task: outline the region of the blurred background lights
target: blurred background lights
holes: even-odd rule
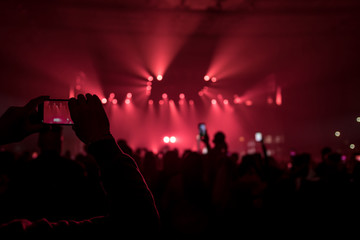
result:
[[[211,78],[207,75],[205,75],[204,78],[205,81],[209,81],[210,79]]]
[[[118,103],[118,100],[117,99],[113,99],[112,101],[112,105],[113,103],[114,105]]]
[[[126,97],[129,99],[133,98],[132,97],[132,93],[128,92],[130,93],[127,93]]]
[[[101,104],[106,104],[107,103],[107,99],[106,98],[102,98],[101,102],[103,103]]]
[[[340,137],[341,134],[340,131],[336,131],[335,134],[336,137]]]
[[[211,102],[211,104],[215,105],[217,103],[216,99],[212,99]]]
[[[184,99],[185,98],[185,94],[184,93],[180,93],[179,96],[180,99]]]
[[[126,99],[125,102],[125,104],[130,104],[131,100],[130,102],[130,99]]]
[[[149,82],[153,81],[153,77],[151,76],[150,75],[147,79],[149,80],[147,81],[151,81]]]
[[[167,99],[168,97],[169,96],[165,93],[163,93],[162,96],[163,99]]]
[[[360,117],[358,117],[357,116],[356,121],[360,123]]]
[[[349,148],[350,146],[350,149],[355,149],[355,144],[350,144]]]

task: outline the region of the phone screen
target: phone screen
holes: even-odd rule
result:
[[[199,126],[199,132],[200,136],[205,136],[206,134],[206,127],[205,123],[199,123],[198,128]]]
[[[68,100],[48,100],[43,102],[43,123],[50,124],[57,124],[66,125],[73,124],[73,122],[71,118],[68,106]]]
[[[261,132],[257,132],[256,134],[255,132],[255,141],[259,142],[262,141],[262,133]]]

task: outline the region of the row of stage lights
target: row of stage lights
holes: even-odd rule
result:
[[[163,76],[159,74],[160,75],[154,76],[148,76],[147,80],[148,80],[146,88],[146,95],[149,96],[151,95],[152,86],[152,82],[153,82],[155,78],[158,82],[163,80]],[[252,106],[253,104],[252,100],[242,98],[235,94],[233,100],[233,104],[243,104],[247,106]],[[212,98],[210,101],[212,105],[221,104],[225,105],[229,105],[230,101],[228,99],[224,99],[220,93],[217,98]],[[268,104],[272,104],[275,102],[279,106],[282,104],[281,97],[281,90],[282,89],[278,88],[275,101],[270,97],[267,100]],[[110,93],[109,97],[101,100],[103,104],[110,103],[114,104],[114,105],[118,103],[118,101],[115,97],[115,93]],[[161,100],[158,101],[159,105],[163,105],[166,101],[173,102],[173,100],[168,100],[168,94],[163,92]],[[204,75],[204,82],[213,82],[213,83],[217,82],[217,78],[214,76],[210,77],[209,75]],[[209,87],[205,86],[197,93],[201,97],[207,94],[208,88]],[[132,93],[127,93],[126,98],[124,101],[125,104],[130,104],[132,99]],[[184,104],[185,100],[185,94],[180,92],[179,97],[179,105]],[[149,99],[148,102],[149,105],[153,105],[155,100]],[[194,105],[194,100],[189,100],[189,105]]]
[[[230,103],[229,99],[224,99],[220,93],[217,98],[212,98],[210,101],[212,105],[220,104],[221,103],[224,105],[229,105]],[[118,104],[118,100],[119,99],[115,98],[115,93],[110,93],[108,98],[105,97],[100,100],[104,104],[111,103],[115,105]],[[243,103],[247,106],[253,106],[253,101],[249,100],[244,101],[242,98],[235,94],[234,96],[233,103],[236,104],[241,104]],[[174,103],[174,100],[170,99],[169,101],[167,92],[162,94],[162,99],[158,100],[159,105],[163,105],[164,104],[168,101],[170,103]],[[126,94],[126,97],[124,101],[125,104],[130,104],[132,100],[133,95],[130,92]],[[178,100],[179,105],[183,105],[186,101],[184,93],[180,93],[179,96],[179,102]],[[153,105],[155,100],[149,99],[148,102],[149,105]],[[191,99],[188,101],[189,105],[194,105],[194,100]],[[199,96],[203,96],[202,94]]]
[[[204,81],[208,82],[210,81],[214,83],[217,82],[217,78],[213,76],[213,77],[208,76],[210,75],[205,75],[204,77]],[[156,76],[156,79],[156,80],[161,81],[163,80],[163,76],[159,74],[159,75]],[[154,76],[148,76],[147,80],[150,82],[152,82],[155,78]]]
[[[102,98],[101,101],[104,104],[111,103],[115,105],[118,104],[118,100],[115,98],[115,94],[111,92],[108,98]],[[211,105],[215,105],[221,102],[225,105],[229,105],[229,100],[227,99],[217,99],[213,98],[212,100],[211,98]],[[168,95],[165,93],[162,94],[162,99],[159,100],[159,105],[163,105],[167,101],[170,103],[174,103],[174,100],[170,99],[169,101],[168,99]],[[126,98],[124,101],[125,104],[130,104],[132,99],[132,93],[128,93],[126,94]],[[185,102],[185,94],[181,93],[179,95],[179,102],[178,100],[179,105],[183,105]],[[148,102],[149,105],[153,105],[155,100],[149,99]],[[248,100],[249,101],[245,101],[245,105],[250,106],[252,105],[252,102]],[[189,105],[194,105],[194,100],[190,100],[188,101]],[[241,102],[242,101],[238,101],[235,97],[234,102],[236,104],[240,104]]]

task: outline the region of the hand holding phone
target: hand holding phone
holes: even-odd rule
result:
[[[206,134],[206,127],[205,123],[199,123],[198,126],[199,129],[199,133],[200,137],[204,137]]]
[[[29,101],[25,106],[21,107],[10,107],[0,118],[0,145],[19,141],[23,139],[27,136],[33,133],[38,132],[45,128],[44,124],[42,124],[37,109],[38,105],[42,103],[50,97],[46,96],[40,96]]]
[[[101,102],[99,98],[95,95],[88,94],[84,95],[80,94],[75,98],[71,98],[69,101],[69,106],[71,117],[74,122],[74,126],[73,128],[78,138],[86,144],[89,144],[100,140],[112,138],[110,131],[110,127],[108,118]]]

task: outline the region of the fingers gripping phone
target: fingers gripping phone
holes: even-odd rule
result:
[[[70,125],[74,124],[71,118],[69,109],[68,104],[69,100],[65,99],[50,99],[44,101],[43,104],[39,105],[39,113],[42,114],[42,122],[46,124],[68,125]]]

